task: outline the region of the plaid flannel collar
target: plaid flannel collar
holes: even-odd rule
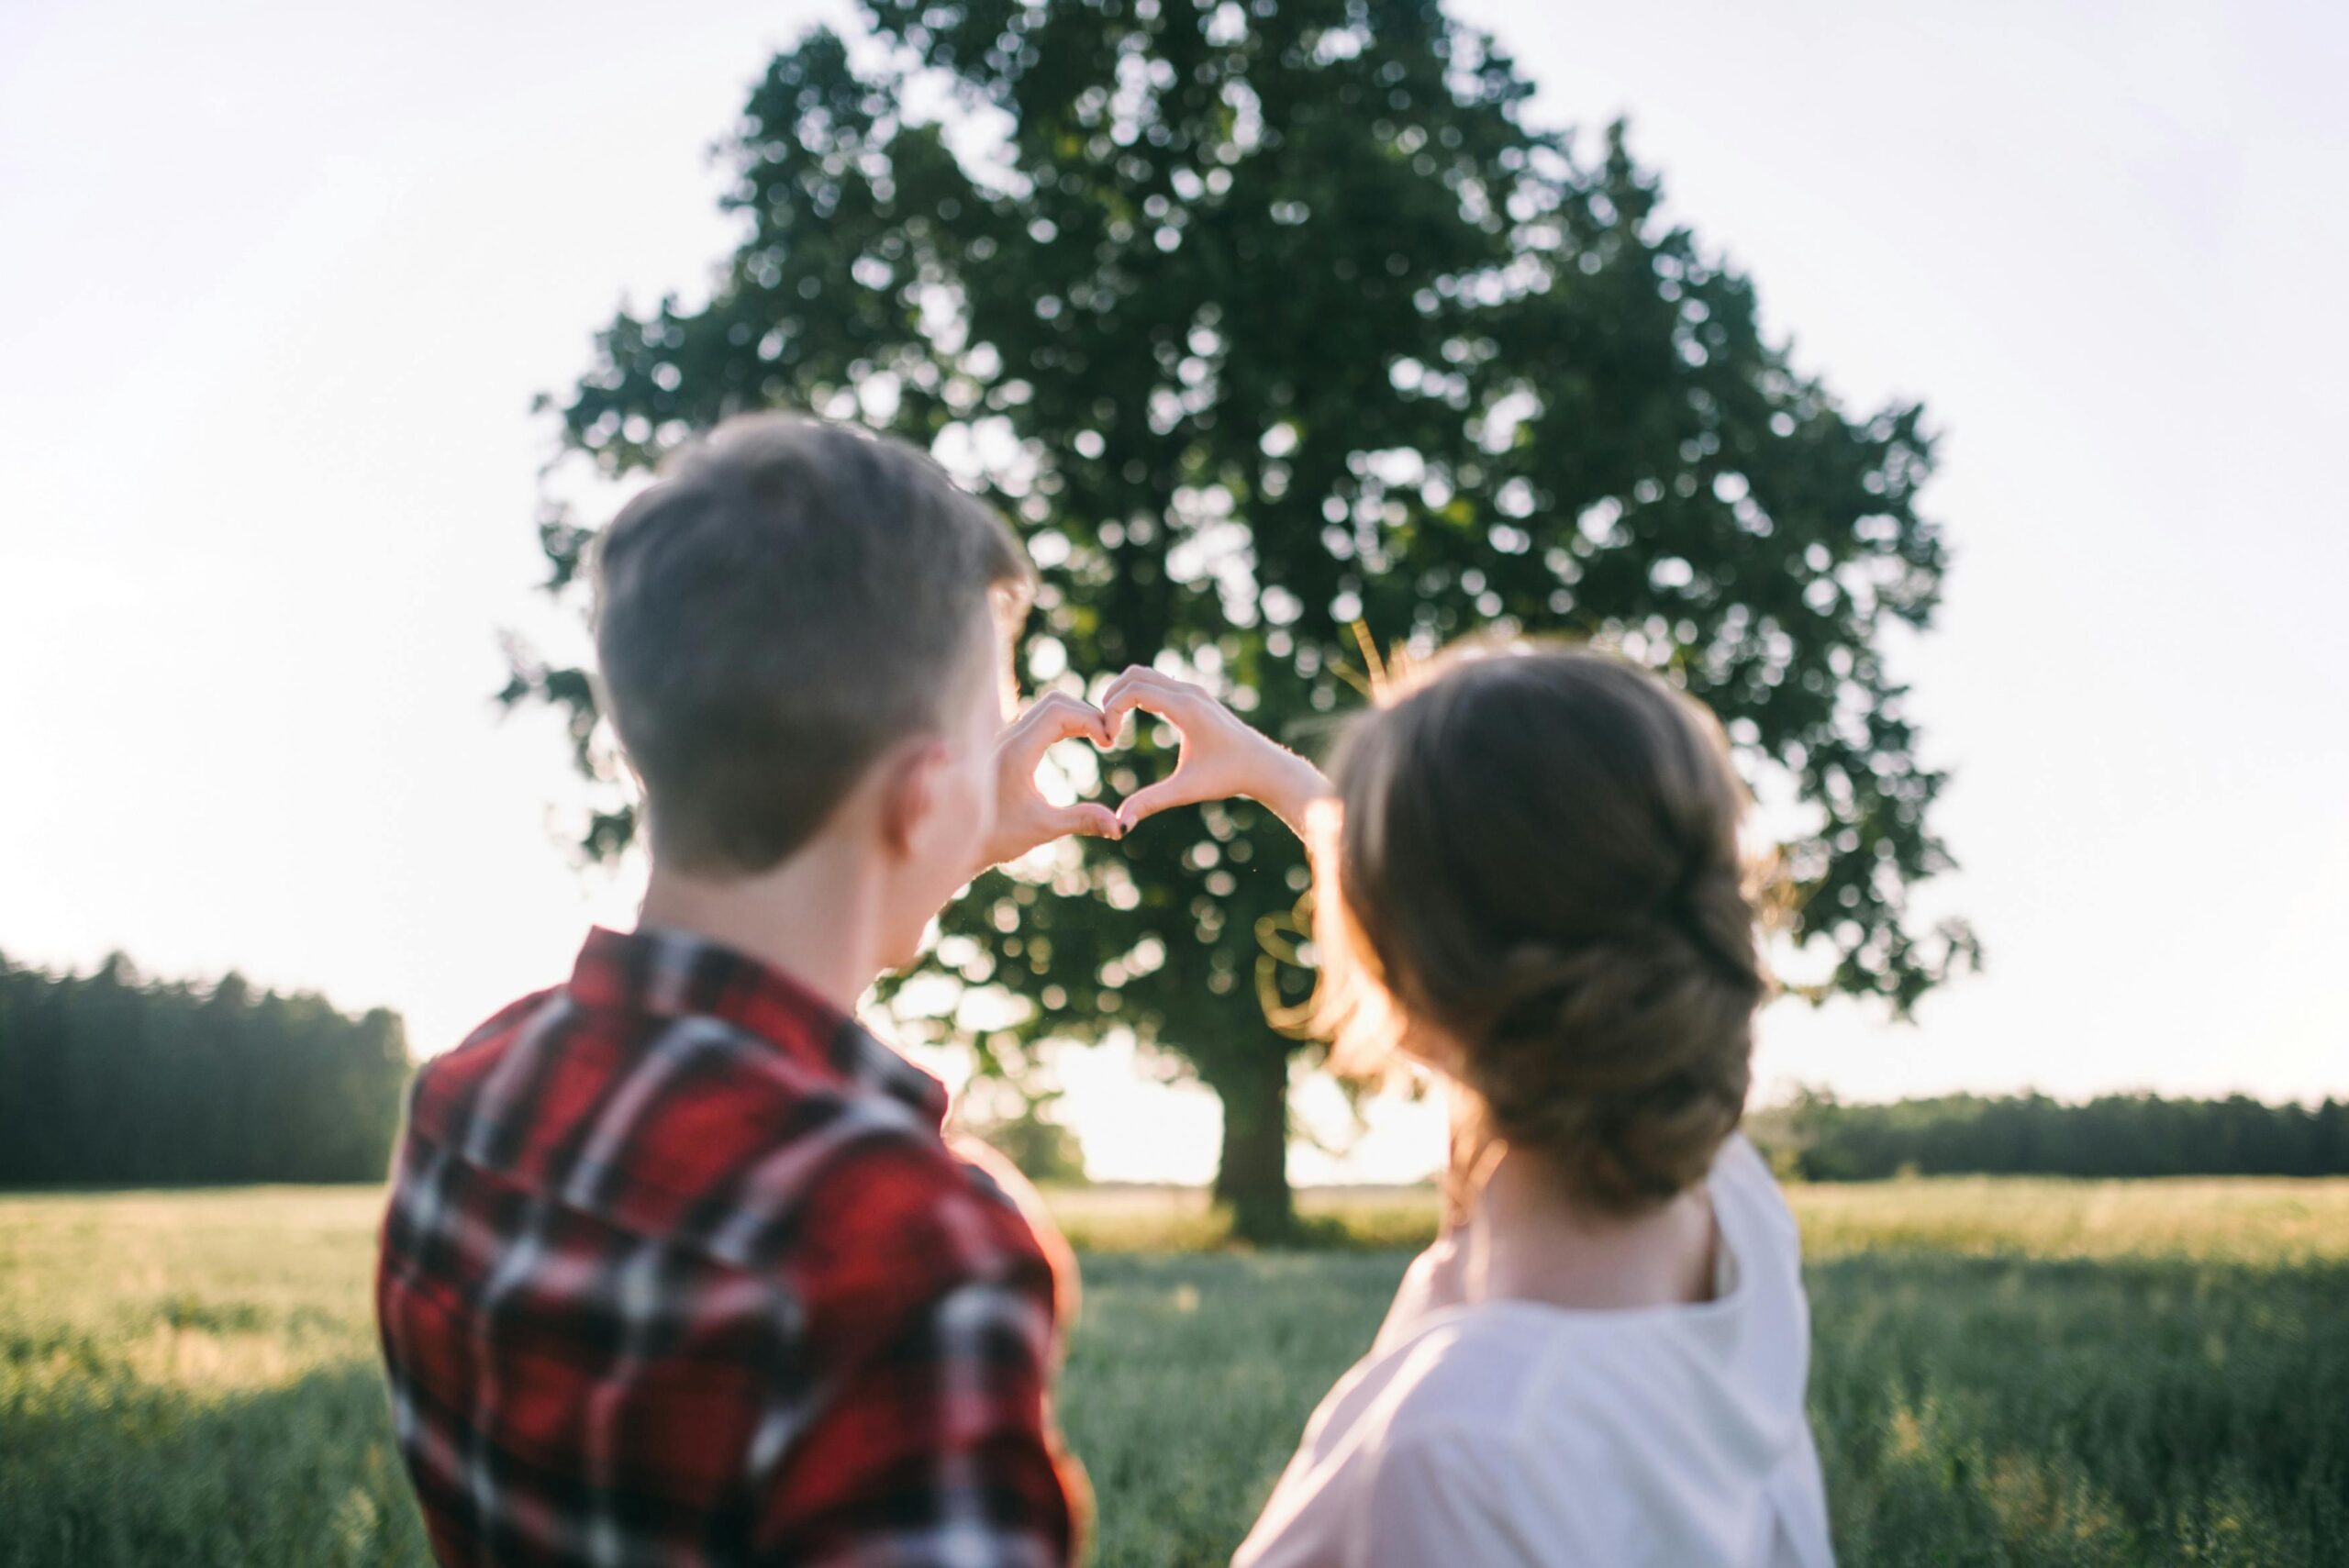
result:
[[[770,964],[699,935],[654,928],[624,934],[599,926],[592,929],[578,956],[569,987],[573,999],[584,1006],[618,1008],[652,1016],[715,1018],[741,1029],[791,1056],[836,1076],[858,1091],[886,1095],[914,1108],[931,1127],[941,1126],[949,1104],[942,1083],[894,1051],[798,981]]]

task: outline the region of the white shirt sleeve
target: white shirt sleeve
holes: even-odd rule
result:
[[[1383,1453],[1353,1516],[1353,1537],[1341,1560],[1345,1568],[1429,1568],[1442,1564],[1475,1564],[1479,1568],[1519,1568],[1555,1561],[1520,1538],[1510,1512],[1493,1490],[1500,1480],[1490,1448],[1459,1427],[1399,1433]]]
[[[1431,1427],[1393,1431],[1379,1446],[1353,1448],[1303,1485],[1285,1485],[1234,1559],[1235,1568],[1545,1568],[1585,1561],[1560,1540],[1531,1540],[1524,1532],[1532,1525],[1559,1523],[1553,1507],[1531,1513],[1504,1497],[1513,1480],[1509,1455],[1486,1433],[1448,1420]]]

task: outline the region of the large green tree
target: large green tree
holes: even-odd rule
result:
[[[1720,712],[1786,841],[1794,940],[1818,957],[1821,988],[1881,995],[1903,1010],[1971,951],[1963,928],[1919,929],[1908,891],[1948,863],[1927,821],[1938,788],[1881,654],[1887,626],[1928,620],[1945,561],[1939,531],[1913,506],[1932,450],[1913,405],[1855,417],[1760,332],[1751,285],[1668,217],[1617,127],[1597,146],[1528,122],[1529,82],[1492,39],[1449,20],[1436,0],[864,0],[864,37],[815,32],[773,61],[723,146],[742,235],[706,301],[618,314],[558,410],[566,444],[613,476],[649,466],[694,429],[738,410],[785,405],[862,420],[934,449],[1019,523],[1044,573],[1025,656],[1036,679],[1071,682],[1158,660],[1205,677],[1273,730],[1290,734],[1356,699],[1370,649],[1417,648],[1489,624],[1600,638],[1671,674]],[[1132,1033],[1195,1070],[1225,1106],[1220,1194],[1254,1234],[1287,1223],[1286,1094],[1295,1046],[1266,1020],[1310,987],[1278,938],[1305,884],[1297,847],[1264,811],[1239,802],[1154,820],[1123,843],[1073,846],[1045,873],[992,875],[948,916],[933,973],[1025,998],[1029,1010],[982,1045]],[[507,698],[566,709],[585,770],[616,783],[583,674],[521,657]],[[558,508],[540,522],[556,592],[568,592],[590,534]],[[1162,734],[1110,763],[1114,792],[1164,769]],[[590,852],[615,853],[634,820],[616,794],[587,828]]]

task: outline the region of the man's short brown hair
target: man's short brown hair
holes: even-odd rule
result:
[[[681,869],[751,873],[778,864],[811,836],[888,744],[938,724],[1000,613],[1024,610],[1033,573],[1005,522],[909,446],[863,431],[792,416],[761,415],[730,419],[678,453],[604,532],[595,554],[596,640],[604,703],[645,792],[654,854]]]

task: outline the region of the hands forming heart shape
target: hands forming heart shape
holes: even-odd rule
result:
[[[1145,666],[1134,666],[1111,680],[1097,706],[1061,692],[1043,696],[1008,727],[997,742],[998,814],[989,851],[991,864],[1016,858],[1043,842],[1073,832],[1119,840],[1150,816],[1172,807],[1240,795],[1259,799],[1300,830],[1307,805],[1328,790],[1319,770],[1251,728],[1204,689]],[[1060,807],[1045,801],[1035,786],[1035,773],[1049,747],[1063,740],[1085,739],[1104,751],[1118,745],[1127,714],[1139,710],[1167,720],[1180,737],[1176,765],[1171,774],[1129,795],[1114,808],[1091,800]]]

